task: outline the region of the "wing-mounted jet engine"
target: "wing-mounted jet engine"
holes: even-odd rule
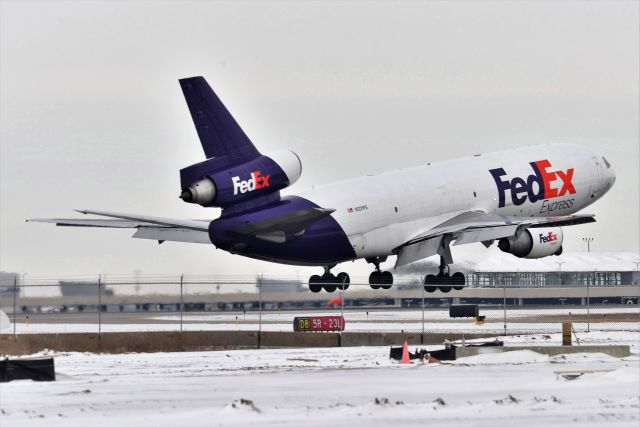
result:
[[[563,233],[561,227],[549,227],[545,228],[528,228],[514,236],[500,239],[497,247],[504,252],[510,253],[518,257],[531,259],[540,258],[552,255],[559,255],[562,253]]]

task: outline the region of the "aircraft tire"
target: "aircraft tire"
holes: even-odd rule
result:
[[[319,283],[323,280],[322,279],[319,275],[312,275],[309,279],[309,288],[311,292],[316,293],[320,292],[322,289],[322,285]]]
[[[393,283],[393,277],[392,273],[388,271],[385,271],[380,273],[380,277],[382,285],[381,286],[382,289],[389,289],[392,287]]]
[[[343,290],[345,290],[349,288],[350,278],[348,274],[344,272],[340,272],[336,277],[336,281],[338,284],[338,289]]]
[[[436,277],[436,281],[437,287],[441,292],[446,293],[450,292],[451,291],[453,282],[452,283],[451,277],[447,274],[438,274]]]
[[[337,287],[336,281],[336,277],[332,274],[328,273],[324,273],[321,278],[322,286],[325,290],[326,292],[331,293],[335,291]]]
[[[451,285],[442,285],[438,286],[438,288],[441,292],[446,293],[450,292],[452,288]]]
[[[464,288],[466,280],[464,274],[460,272],[457,272],[452,275],[451,279],[453,283],[453,289],[456,290],[461,290]]]
[[[435,275],[430,274],[430,275],[425,276],[423,284],[424,284],[424,290],[429,293],[433,293],[437,290],[437,286],[435,284],[437,279]]]

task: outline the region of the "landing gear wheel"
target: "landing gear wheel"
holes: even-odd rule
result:
[[[343,291],[349,288],[350,278],[348,274],[344,272],[342,272],[338,274],[336,278],[336,282],[338,283],[338,289],[343,290]]]
[[[322,283],[322,287],[324,287],[325,291],[331,293],[335,291],[337,287],[336,282],[336,277],[332,274],[328,273],[324,273],[326,274],[323,274],[321,279]]]
[[[309,279],[309,288],[311,292],[316,293],[320,292],[322,290],[322,286],[320,283],[322,282],[322,278],[318,275],[312,275]]]
[[[435,275],[430,274],[426,276],[425,276],[423,284],[424,284],[424,290],[429,293],[434,293],[437,289],[436,283],[437,279]]]
[[[385,271],[380,273],[380,276],[381,282],[385,284],[380,286],[383,289],[389,289],[392,287],[393,281],[393,276],[391,272]]]
[[[465,277],[463,273],[457,272],[452,275],[451,280],[453,285],[453,289],[456,290],[461,290],[464,288],[465,284]]]
[[[438,274],[436,277],[436,281],[438,285],[438,289],[443,293],[447,293],[451,291],[452,285],[451,277],[447,274],[443,274]]]
[[[379,289],[382,282],[381,279],[381,273],[378,271],[374,271],[370,274],[369,279],[369,283],[371,288],[374,289]]]
[[[378,271],[373,271],[369,277],[369,283],[372,289],[390,289],[393,283],[393,276],[391,272],[385,271],[384,272]]]

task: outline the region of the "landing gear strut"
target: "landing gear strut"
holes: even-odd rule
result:
[[[439,273],[435,276],[430,274],[425,277],[423,282],[425,291],[430,293],[435,292],[438,288],[442,293],[447,293],[451,291],[451,289],[458,290],[462,290],[465,285],[465,278],[464,274],[457,272],[450,276],[450,268],[446,263],[444,257],[440,255],[440,260]]]
[[[376,270],[372,272],[369,277],[369,284],[372,289],[390,289],[393,283],[393,276],[391,272],[387,271],[380,271],[380,263],[385,261],[387,257],[376,257],[372,258],[366,258],[366,262],[374,264]]]
[[[313,275],[310,277],[308,282],[310,291],[314,293],[320,292],[323,288],[329,293],[333,292],[337,289],[345,290],[349,287],[350,279],[349,274],[342,272],[335,276],[329,272],[336,265],[324,266],[325,273],[321,276],[317,275]]]

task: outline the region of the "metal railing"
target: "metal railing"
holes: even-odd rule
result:
[[[606,330],[638,330],[640,318],[638,307],[639,286],[577,286],[553,289],[554,296],[543,298],[528,295],[534,291],[543,295],[553,291],[543,288],[529,288],[501,282],[501,287],[467,287],[460,291],[426,293],[418,277],[407,277],[397,281],[390,290],[372,290],[363,278],[356,278],[345,291],[311,293],[305,284],[290,278],[221,277],[180,275],[172,276],[132,276],[100,275],[93,277],[75,277],[63,279],[32,277],[20,284],[17,276],[11,284],[0,284],[0,308],[11,315],[12,328],[1,333],[66,332],[104,332],[128,330],[255,330],[260,337],[264,330],[291,331],[294,316],[324,313],[340,313],[345,319],[347,331],[366,331],[412,332],[424,334],[432,332],[462,332],[470,336],[489,333],[497,335],[559,332],[560,321],[573,321],[577,331]],[[483,322],[473,319],[450,319],[447,312],[451,304],[480,304],[480,314],[486,316]],[[532,304],[539,300],[546,304]]]

